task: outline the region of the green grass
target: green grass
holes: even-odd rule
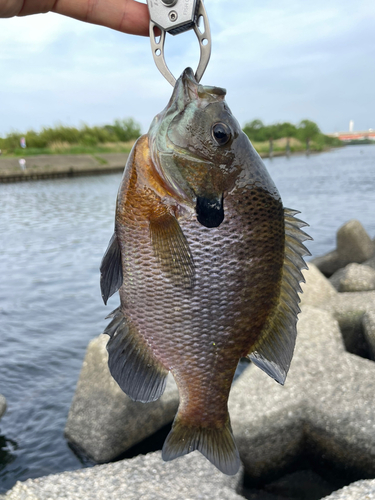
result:
[[[306,152],[306,145],[300,141],[294,138],[290,138],[290,153],[302,152]],[[253,146],[259,154],[268,154],[270,149],[269,141],[265,141],[259,142],[252,141]],[[282,139],[278,139],[273,141],[273,153],[286,153],[286,138]],[[318,152],[326,150],[330,147],[325,144],[318,141],[310,141],[310,152]]]
[[[30,130],[24,133],[14,131],[6,135],[6,137],[0,137],[0,145],[3,155],[20,157],[25,156],[48,154],[99,154],[111,152],[128,152],[129,148],[129,143],[133,143],[141,134],[140,126],[131,118],[120,120],[115,120],[113,124],[90,127],[84,124],[79,128],[58,125],[53,128],[49,127],[45,128],[38,132]],[[22,138],[25,138],[26,142],[27,148],[23,149],[19,146]]]
[[[95,156],[96,159],[103,164],[107,163],[104,159],[96,157],[96,156],[105,153],[129,153],[132,147],[132,143],[114,143],[109,145],[87,146],[78,144],[74,144],[60,148],[58,147],[36,148],[28,147],[24,149],[16,147],[12,153],[3,152],[2,157],[9,157],[7,158],[16,157],[16,158],[43,155],[66,155],[89,154]]]

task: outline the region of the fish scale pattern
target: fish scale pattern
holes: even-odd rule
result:
[[[194,286],[188,287],[164,274],[152,245],[149,226],[139,223],[137,213],[142,217],[140,208],[134,205],[125,223],[118,227],[119,239],[125,242],[123,256],[124,284],[120,291],[123,313],[165,368],[172,371],[178,385],[181,399],[180,412],[192,423],[209,426],[227,420],[227,400],[232,380],[239,358],[248,354],[267,317],[277,302],[283,258],[284,238],[283,209],[280,200],[271,196],[263,189],[255,188],[247,194],[247,199],[238,201],[235,195],[229,195],[225,201],[226,218],[220,227],[208,229],[199,224],[194,218],[180,219],[179,223],[189,245],[195,268]]]
[[[282,384],[287,371],[294,347],[298,293],[290,290],[300,278],[297,260],[303,255],[302,235],[283,207],[278,193],[260,158],[223,100],[224,90],[199,85],[191,69],[187,68],[176,84],[169,104],[153,121],[148,134],[138,140],[128,161],[118,198],[114,242],[120,246],[121,266],[118,259],[114,268],[122,269],[123,284],[120,289],[122,324],[115,332],[110,326],[109,365],[124,391],[136,400],[148,402],[162,393],[167,372],[171,371],[177,383],[180,396],[179,410],[163,448],[163,459],[170,460],[197,449],[225,473],[234,474],[239,470],[240,460],[231,430],[227,402],[233,378],[239,359],[247,355],[255,357],[256,364]],[[219,141],[214,129],[219,123],[222,133]],[[106,290],[112,291],[115,287],[109,278]]]

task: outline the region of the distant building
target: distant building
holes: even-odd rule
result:
[[[347,132],[338,132],[331,134],[327,134],[328,136],[333,137],[339,138],[341,141],[345,142],[349,142],[355,140],[368,140],[375,141],[375,131],[372,129],[370,129],[366,131],[362,131],[354,132],[353,131]]]

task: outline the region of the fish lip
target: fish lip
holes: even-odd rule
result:
[[[219,198],[215,197],[210,198],[202,197],[197,196],[196,205],[196,209],[197,219],[199,223],[208,228],[215,228],[220,226],[224,219],[225,215],[224,211],[223,194]]]

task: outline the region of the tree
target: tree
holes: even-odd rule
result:
[[[317,124],[316,123],[306,119],[300,122],[298,129],[298,135],[301,141],[305,141],[306,143],[306,149],[308,152],[310,144],[310,141],[318,137],[321,133],[319,128]]]
[[[249,138],[251,140],[256,142],[260,142],[266,140],[266,138],[264,138],[264,129],[265,127],[263,123],[260,119],[256,119],[246,124],[245,125],[243,129],[243,130]]]
[[[279,138],[285,138],[296,137],[298,131],[296,126],[288,122],[283,122],[285,123],[278,124],[279,132]]]

